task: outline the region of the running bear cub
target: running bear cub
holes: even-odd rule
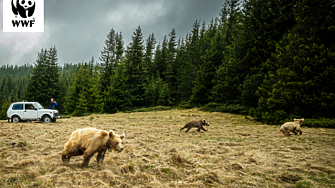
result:
[[[188,129],[184,132],[188,132],[191,128],[196,127],[194,128],[198,128],[199,133],[201,129],[205,131],[208,131],[204,129],[203,126],[207,126],[211,125],[205,120],[204,121],[200,120],[201,121],[191,121],[188,123],[182,128],[179,130],[181,131],[186,128]]]
[[[115,151],[121,152],[123,150],[123,146],[121,145],[122,141],[125,137],[125,134],[121,135],[121,136],[116,134],[111,130],[108,132],[103,130],[99,130],[94,128],[86,128],[82,129],[78,129],[71,134],[70,138],[64,146],[64,149],[62,153],[62,162],[69,162],[72,156],[77,156],[84,155],[84,159],[82,165],[83,168],[87,167],[91,157],[96,153],[98,153],[96,158],[98,165],[104,161],[106,150],[110,148]]]
[[[284,132],[282,133],[286,136],[291,136],[291,132],[295,134],[296,135],[297,135],[299,131],[300,135],[302,135],[302,132],[300,127],[302,123],[304,120],[304,118],[300,119],[295,119],[294,117],[294,122],[287,122],[281,126],[280,130],[278,131],[280,132]]]

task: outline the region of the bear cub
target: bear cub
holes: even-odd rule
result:
[[[200,132],[200,130],[208,131],[204,129],[203,126],[209,126],[210,124],[205,120],[202,121],[202,120],[198,121],[191,121],[188,123],[182,128],[179,130],[181,131],[186,128],[188,129],[185,131],[186,133],[192,128],[198,128],[198,132]]]
[[[300,119],[298,119],[294,118],[294,122],[287,122],[281,126],[281,129],[280,127],[279,132],[281,132],[286,136],[291,136],[291,132],[295,134],[296,135],[297,135],[299,131],[300,135],[302,135],[301,125],[304,120],[304,118]]]

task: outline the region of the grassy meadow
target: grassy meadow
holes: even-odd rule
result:
[[[204,112],[197,109],[180,110],[108,114],[94,114],[82,117],[73,117],[59,120],[55,123],[48,124],[36,122],[9,123],[0,120],[0,187],[7,187],[335,187],[335,130],[331,129],[302,127],[303,134],[299,136],[294,135],[286,138],[283,134],[278,132],[279,126],[264,125],[240,115],[224,113],[214,113]],[[112,152],[107,152],[104,163],[98,167],[95,156],[92,157],[88,168],[84,169],[80,168],[83,156],[73,157],[69,164],[64,164],[61,159],[61,154],[64,145],[74,130],[87,127],[92,127],[109,131],[113,129],[116,134],[126,133],[126,137],[123,143],[124,151],[120,153]],[[205,128],[208,132],[199,132],[194,128],[187,133],[178,130],[190,121],[207,119],[211,125]],[[11,148],[12,141],[16,143],[15,148]]]

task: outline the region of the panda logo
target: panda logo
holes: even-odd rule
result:
[[[23,18],[31,17],[34,13],[35,9],[35,0],[12,0],[12,10],[15,15],[19,15],[18,14]]]

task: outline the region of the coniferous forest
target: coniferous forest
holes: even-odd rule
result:
[[[143,37],[140,26],[134,30],[131,43],[124,45],[122,32],[111,29],[105,39],[105,44],[98,59],[93,58],[78,64],[64,64],[58,60],[57,48],[53,47],[39,51],[35,64],[19,66],[5,65],[0,67],[0,119],[4,119],[10,103],[24,100],[36,101],[46,106],[52,96],[57,101],[59,113],[79,116],[91,113],[106,113],[127,112],[138,108],[162,106],[185,108],[200,107],[204,110],[244,114],[257,120],[269,124],[278,124],[284,121],[302,117],[306,119],[305,125],[318,126],[335,126],[335,2],[327,0],[284,0],[280,1],[270,0],[226,0],[218,16],[207,23],[197,19],[188,35],[177,39],[177,32],[173,27],[161,41],[156,40],[154,33]]]

